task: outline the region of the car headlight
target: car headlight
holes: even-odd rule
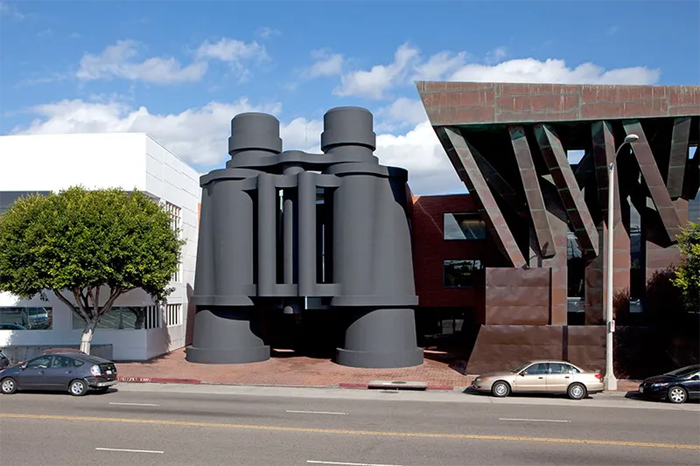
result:
[[[477,377],[475,380],[475,382],[481,382],[482,380],[481,378]]]
[[[669,383],[654,383],[653,385],[652,383],[652,388],[660,388],[665,387],[669,385]]]

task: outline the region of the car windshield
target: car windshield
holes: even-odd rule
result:
[[[512,373],[518,373],[520,372],[532,364],[531,362],[527,362],[511,370]]]
[[[700,365],[692,365],[681,368],[675,370],[664,374],[665,375],[681,377],[691,375],[699,371],[700,371]]]

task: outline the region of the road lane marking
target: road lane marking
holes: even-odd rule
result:
[[[569,423],[572,421],[568,420],[563,420],[541,419],[532,419],[512,418],[499,418],[500,421],[514,421],[535,422],[543,422],[564,423]]]
[[[163,454],[164,452],[165,451],[146,450],[124,449],[106,448],[98,447],[94,450],[101,451],[126,452],[137,453]]]
[[[286,410],[287,413],[311,414],[317,414],[338,415],[346,415],[348,414],[344,412],[340,412],[318,411],[306,411],[290,410]]]
[[[394,437],[405,438],[427,438],[469,440],[482,440],[528,442],[589,445],[596,445],[658,448],[688,450],[700,450],[700,445],[680,444],[672,444],[645,442],[609,440],[532,437],[466,434],[372,431],[330,429],[260,425],[231,424],[221,423],[125,418],[92,417],[84,416],[50,415],[0,413],[0,418],[12,419],[51,420],[134,424],[221,428],[241,430],[246,430],[343,435]]]
[[[375,463],[360,463],[342,462],[324,461],[310,460],[305,461],[310,464],[338,465],[339,466],[402,466],[400,465],[377,464]]]
[[[141,403],[137,403],[117,402],[111,402],[108,404],[113,405],[134,406],[155,407],[159,407],[159,404]]]

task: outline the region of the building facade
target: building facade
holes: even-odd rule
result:
[[[193,285],[198,229],[198,208],[201,195],[196,171],[145,133],[115,133],[109,134],[20,135],[0,136],[0,215],[19,197],[27,194],[56,192],[78,184],[88,189],[119,187],[126,190],[138,189],[166,208],[185,243],[182,250],[181,264],[170,285],[174,291],[163,306],[156,306],[151,298],[141,290],[134,290],[119,298],[112,310],[102,318],[94,335],[93,344],[99,353],[117,360],[146,360],[185,345],[189,299]],[[44,348],[79,344],[83,321],[49,292],[47,303],[37,297],[25,301],[7,293],[0,293],[0,348],[25,348],[30,354]]]
[[[700,86],[603,86],[579,85],[423,82],[416,84],[426,112],[447,155],[470,194],[468,200],[454,198],[451,213],[439,208],[427,215],[414,207],[414,216],[431,217],[431,222],[414,230],[414,243],[445,215],[443,248],[425,248],[429,255],[423,258],[416,254],[416,261],[430,262],[435,269],[442,259],[446,286],[454,282],[455,264],[468,271],[474,285],[470,294],[466,289],[455,302],[471,298],[471,312],[466,313],[473,333],[465,337],[469,373],[476,373],[529,357],[563,358],[591,367],[604,368],[604,305],[606,293],[613,292],[616,316],[638,312],[667,312],[668,297],[653,288],[671,265],[680,259],[675,237],[692,214],[697,219],[697,198],[700,176],[697,149],[700,130]],[[479,246],[464,246],[448,254],[465,258],[460,262],[447,258],[443,250],[450,250],[448,224],[466,217],[468,204],[480,214],[486,238]],[[608,166],[612,161],[617,165],[614,196],[614,244],[607,245]],[[448,289],[442,294],[432,290],[419,291],[421,305],[431,302],[447,301]],[[614,248],[614,271],[607,270],[603,261],[608,247]],[[632,146],[621,147],[626,136],[634,134],[639,138]],[[472,218],[462,230],[462,236],[472,236]],[[606,275],[613,273],[613,290],[606,290]],[[583,154],[578,161],[570,161],[573,150]],[[446,202],[445,198],[432,200],[433,205]],[[429,206],[431,199],[418,198]],[[433,271],[429,280],[438,280]],[[489,258],[481,258],[487,249]]]

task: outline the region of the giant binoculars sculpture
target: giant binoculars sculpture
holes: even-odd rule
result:
[[[192,301],[196,308],[193,343],[186,351],[188,361],[202,363],[242,363],[268,360],[271,351],[259,334],[261,309],[304,310],[315,297],[324,302],[323,312],[336,313],[344,329],[344,345],[337,349],[336,361],[342,365],[373,368],[407,367],[423,363],[423,350],[417,347],[414,308],[418,303],[414,282],[408,213],[407,171],[399,168],[382,166],[373,154],[376,142],[372,114],[363,108],[345,107],[329,110],[324,116],[324,130],[321,136],[322,155],[282,150],[278,120],[269,114],[241,113],[232,119],[227,168],[213,171],[201,177],[202,197],[196,276]]]

